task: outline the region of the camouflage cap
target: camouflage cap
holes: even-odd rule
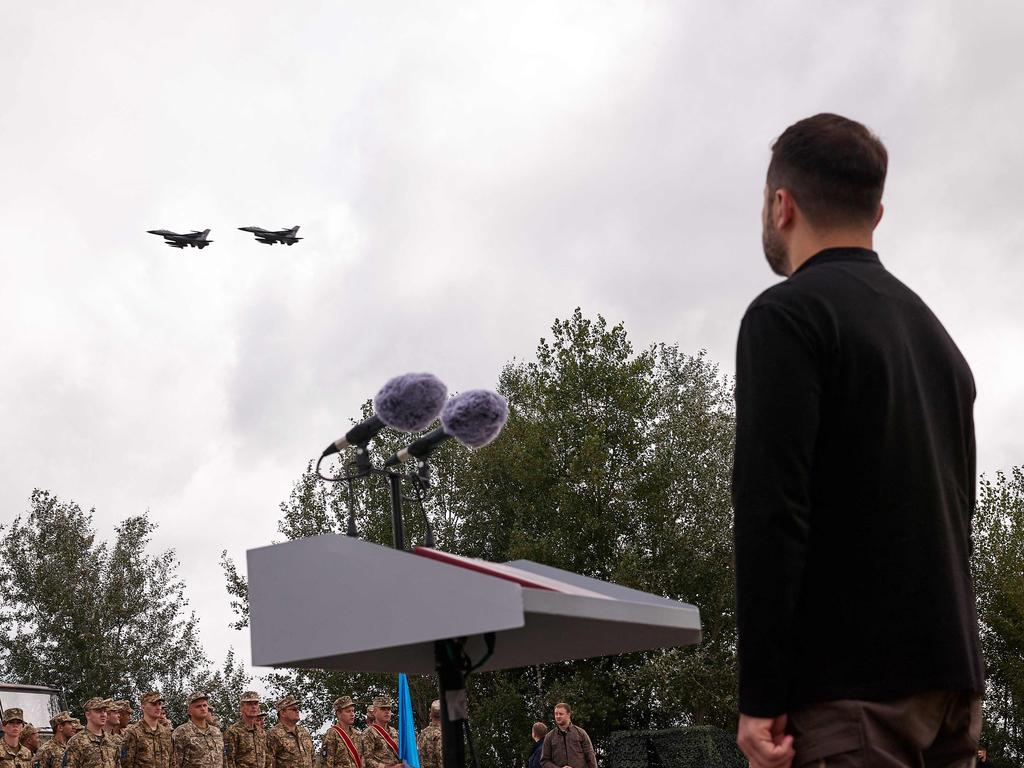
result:
[[[355,708],[355,703],[351,696],[342,696],[335,700],[332,707],[335,712],[345,708],[351,707]]]
[[[86,701],[82,708],[86,711],[106,709],[106,700],[100,697],[92,697]]]
[[[300,699],[292,695],[288,695],[276,702],[276,709],[279,711],[292,707],[297,706],[301,703]]]
[[[102,708],[111,711],[109,710],[117,711],[117,706],[115,702],[112,698],[107,698],[103,700],[103,704]]]
[[[131,703],[127,700],[114,700],[115,709],[120,712],[132,712],[132,707]]]
[[[2,724],[5,725],[10,722],[14,722],[16,721],[24,723],[24,716],[22,708],[10,708],[3,711]]]
[[[269,710],[261,708],[257,715],[257,717],[261,718],[265,718],[269,715]]]
[[[30,737],[39,733],[39,729],[31,723],[26,723],[24,728],[20,736],[20,741],[22,742],[26,741]]]
[[[143,694],[141,698],[141,704],[148,704],[163,703],[164,699],[160,693],[156,691],[150,691]]]
[[[209,700],[209,696],[206,692],[198,691],[194,691],[188,696],[187,700],[187,704],[190,705],[196,702],[204,700]]]
[[[256,692],[252,691],[243,692],[240,698],[240,702],[255,702],[259,703],[261,699],[260,695]]]
[[[55,730],[60,726],[72,721],[69,711],[62,711],[53,716],[49,721],[52,729]]]
[[[392,700],[386,696],[378,696],[373,699],[371,707],[376,708],[391,709],[393,706]]]
[[[84,729],[84,727],[78,718],[73,718],[69,721],[73,724],[75,730],[78,731]]]

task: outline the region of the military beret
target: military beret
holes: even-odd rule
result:
[[[378,696],[373,699],[372,704],[372,708],[376,708],[391,709],[393,705],[391,699],[386,696]]]
[[[434,700],[429,707],[432,712],[440,713],[440,700]]]
[[[209,697],[207,693],[200,691],[195,691],[190,694],[187,699],[187,704],[190,705],[193,703],[204,700],[208,701]]]
[[[146,704],[163,703],[164,700],[160,693],[155,691],[150,691],[143,694],[141,698],[141,704]]]
[[[31,736],[39,733],[39,729],[35,727],[32,723],[26,723],[24,728],[20,736],[20,741],[25,741]]]
[[[240,702],[261,702],[261,697],[257,692],[251,691],[243,692],[240,698]]]
[[[354,707],[355,703],[350,696],[342,696],[335,700],[332,707],[335,712],[348,707]]]
[[[288,695],[278,701],[275,708],[279,711],[292,707],[298,706],[302,701],[298,698],[292,695]]]
[[[100,697],[92,697],[86,701],[82,708],[86,711],[106,709],[106,700]]]

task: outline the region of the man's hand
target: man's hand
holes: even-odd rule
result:
[[[737,744],[750,762],[750,768],[790,768],[794,754],[792,735],[785,734],[787,718],[786,714],[773,718],[756,718],[741,714],[738,727]]]

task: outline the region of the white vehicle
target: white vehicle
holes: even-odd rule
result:
[[[0,711],[12,708],[19,708],[23,710],[25,723],[32,723],[40,732],[41,739],[46,742],[54,735],[48,721],[55,715],[63,710],[61,691],[51,687],[0,683]]]

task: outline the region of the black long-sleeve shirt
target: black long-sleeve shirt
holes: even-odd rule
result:
[[[740,712],[752,716],[773,717],[815,702],[842,699],[884,700],[931,690],[983,690],[983,679],[975,602],[969,571],[970,522],[975,496],[974,383],[969,367],[951,338],[921,299],[883,268],[875,252],[857,248],[832,248],[816,254],[787,279],[762,293],[747,310],[738,336],[736,385],[737,433],[733,481],[735,525]]]

